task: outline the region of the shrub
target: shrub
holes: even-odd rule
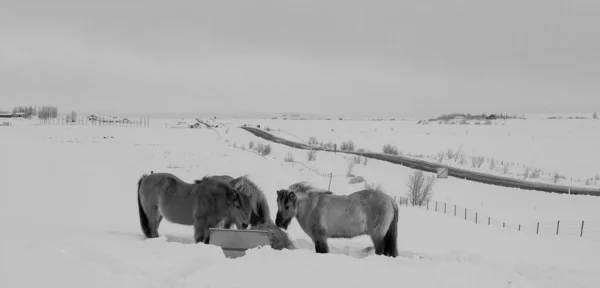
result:
[[[351,140],[343,142],[342,142],[340,146],[340,150],[344,151],[348,151],[353,152],[355,148],[354,146],[354,142]]]
[[[433,185],[435,182],[435,178],[433,175],[425,176],[423,171],[415,171],[410,174],[407,185],[409,189],[407,193],[408,198],[411,204],[417,205],[421,205],[426,202],[430,200],[433,195]]]
[[[490,159],[489,166],[490,171],[494,171],[496,166],[496,161],[495,163],[494,159]]]
[[[356,162],[352,160],[348,162],[347,171],[346,176],[349,177],[353,177],[354,175],[352,173],[353,169],[356,164]]]
[[[355,155],[351,158],[351,162],[352,161],[356,164],[360,164],[361,162],[361,157],[359,155]]]
[[[370,150],[364,149],[365,148],[361,148],[357,149],[357,152],[362,153],[370,153]],[[367,165],[368,161],[369,158],[364,156],[362,158],[362,163],[365,167]],[[360,160],[359,163],[356,164],[360,164]]]
[[[482,156],[472,156],[471,159],[472,162],[471,163],[473,168],[480,168],[485,161],[485,158]]]
[[[456,155],[453,150],[454,149],[448,148],[447,152],[446,153],[446,157],[447,155],[448,159],[453,159]]]
[[[444,156],[445,153],[443,151],[439,151],[441,152],[438,152],[437,157],[438,162],[441,163],[442,163]]]
[[[76,122],[77,120],[77,115],[75,111],[73,111],[66,116],[66,121],[69,122]]]
[[[536,168],[531,171],[531,178],[534,178],[535,179],[540,177],[542,173],[542,170],[537,168]]]
[[[324,144],[323,143],[323,148],[333,150],[334,148],[334,143],[330,141],[328,143]]]
[[[531,168],[529,167],[525,167],[523,174],[523,178],[526,179],[528,178],[531,172]]]
[[[310,138],[309,136],[308,145],[318,145],[319,143],[319,142],[315,136],[311,136]]]
[[[385,144],[382,149],[383,153],[386,154],[394,155],[398,155],[398,150],[397,146],[390,144]]]
[[[248,144],[248,148],[251,149],[255,148],[254,147],[254,141],[250,141]]]
[[[467,163],[467,159],[466,155],[465,155],[462,153],[461,152],[459,159],[459,163],[462,165],[466,165]]]
[[[284,162],[294,162],[294,160],[293,156],[291,152],[289,152],[284,159]]]
[[[509,164],[508,162],[504,164],[503,169],[503,173],[506,174],[508,173],[509,169]]]
[[[558,172],[554,172],[552,176],[553,183],[556,183],[554,184],[558,183],[558,181],[561,177],[559,173]]]
[[[308,161],[315,161],[316,159],[316,155],[317,151],[315,150],[309,150],[307,154]]]
[[[259,143],[256,148],[256,150],[260,155],[265,156],[269,155],[271,152],[271,148],[270,144],[265,144]]]
[[[349,184],[355,184],[364,182],[365,180],[363,176],[355,176],[357,177],[353,177],[349,180]]]

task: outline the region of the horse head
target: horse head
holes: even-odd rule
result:
[[[252,211],[251,201],[250,196],[235,189],[228,185],[224,183],[220,183],[226,190],[229,207],[230,217],[234,220],[234,224],[238,227],[245,229],[248,227],[250,218]]]
[[[277,191],[277,200],[278,210],[276,216],[275,224],[279,227],[287,230],[287,228],[293,218],[297,215],[298,205],[298,198],[296,192],[292,192],[288,190],[283,189]]]

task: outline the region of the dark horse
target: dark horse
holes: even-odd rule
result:
[[[209,244],[209,228],[215,228],[217,224],[225,219],[229,219],[235,223],[237,227],[247,227],[251,212],[250,197],[244,193],[238,191],[226,183],[205,177],[190,184],[169,173],[153,173],[149,175],[144,174],[138,181],[138,200],[140,224],[144,235],[149,238],[158,238],[158,228],[163,217],[171,222],[184,225],[194,225],[194,241]]]
[[[383,192],[367,189],[355,192],[349,195],[334,195],[331,191],[317,190],[302,182],[291,185],[288,189],[277,190],[277,196],[278,210],[275,223],[279,227],[286,229],[295,216],[300,226],[312,239],[317,253],[329,253],[329,248],[327,242],[327,237],[338,238],[351,238],[361,235],[369,235],[374,243],[375,254],[393,257],[398,257],[397,243],[398,207],[393,198]]]
[[[211,179],[221,181],[229,184],[237,191],[244,193],[250,197],[252,211],[249,222],[250,226],[253,227],[264,224],[272,224],[274,223],[270,215],[270,209],[266,198],[262,189],[252,181],[246,175],[235,178],[228,175],[217,175],[215,176],[210,176]],[[232,219],[227,219],[223,224],[224,228],[230,229],[233,224]]]
[[[266,198],[263,191],[252,181],[245,175],[237,178],[234,178],[228,175],[219,175],[217,176],[211,176],[211,178],[226,182],[233,186],[236,190],[247,194],[251,199],[252,214],[251,214],[249,222],[253,230],[267,231],[269,235],[270,244],[272,248],[276,250],[289,249],[295,249],[296,247],[285,231],[275,225],[270,216],[270,209]],[[223,224],[223,228],[230,229],[233,224],[231,220],[227,219]]]

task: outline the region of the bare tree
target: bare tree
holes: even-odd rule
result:
[[[425,176],[423,171],[415,171],[410,174],[407,185],[409,189],[407,193],[408,198],[411,203],[415,205],[421,205],[426,202],[430,200],[433,195],[433,190],[432,190],[435,179],[434,175]]]

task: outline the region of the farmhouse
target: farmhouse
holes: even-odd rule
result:
[[[12,113],[4,112],[0,112],[0,118],[15,118],[19,117],[23,118],[25,114],[22,112]]]

